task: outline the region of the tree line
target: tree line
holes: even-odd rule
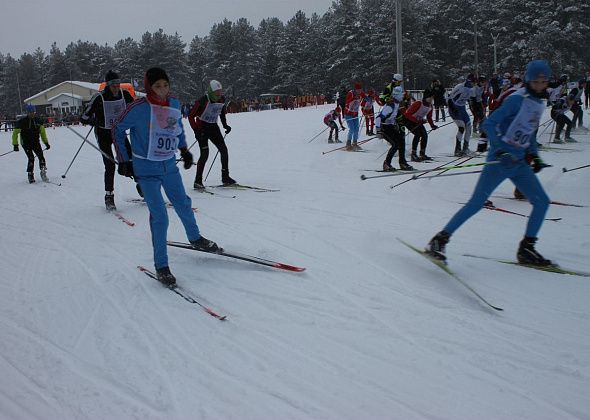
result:
[[[233,22],[226,19],[212,26],[207,37],[195,36],[187,45],[177,33],[170,35],[161,30],[144,33],[140,40],[125,38],[110,46],[82,40],[71,43],[62,51],[54,42],[48,53],[38,48],[17,58],[0,52],[0,114],[15,114],[24,99],[65,80],[101,82],[108,69],[115,69],[125,81],[136,80],[141,87],[145,70],[154,64],[165,68],[171,77],[173,92],[184,102],[191,102],[204,92],[210,79],[221,80],[228,98],[250,98],[265,93],[305,94],[334,93],[342,83],[348,86],[355,80],[380,90],[396,69],[395,0],[335,0],[327,13],[307,15],[300,10],[285,23],[277,18],[263,19],[256,28],[245,17]],[[435,76],[450,85],[460,76],[475,71],[476,43],[479,73],[490,75],[493,71],[493,37],[496,37],[497,61],[499,71],[521,71],[528,60],[535,58],[547,59],[556,73],[569,73],[574,79],[590,66],[588,35],[590,27],[590,3],[573,0],[550,1],[544,0],[491,0],[485,3],[475,0],[404,0],[402,10],[404,73],[407,88],[425,88]]]

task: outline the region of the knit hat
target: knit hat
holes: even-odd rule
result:
[[[105,74],[105,79],[106,85],[119,84],[121,83],[120,78],[118,74],[112,70],[110,70]]]
[[[222,88],[222,86],[220,82],[216,80],[211,80],[210,83],[210,87],[211,91],[221,90]]]
[[[149,84],[145,88],[150,87],[159,80],[164,80],[168,82],[169,82],[169,80],[168,76],[165,71],[161,68],[157,67],[152,67],[146,71],[145,78],[145,83]]]
[[[526,69],[525,76],[525,80],[527,83],[533,80],[537,80],[542,79],[549,80],[551,74],[551,70],[547,62],[543,60],[533,60],[528,63]]]
[[[401,74],[397,73],[396,73],[392,75],[392,81],[396,82],[400,82],[403,81],[403,76]]]

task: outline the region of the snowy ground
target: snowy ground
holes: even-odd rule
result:
[[[331,149],[324,134],[310,144],[308,140],[323,129],[322,118],[329,107],[314,107],[286,112],[280,110],[228,116],[233,131],[228,137],[231,175],[244,184],[281,189],[271,194],[237,190],[235,199],[203,195],[189,189],[203,234],[228,249],[307,267],[305,273],[291,273],[175,248],[169,249],[171,269],[180,283],[229,320],[221,323],[169,291],[137,270],[136,265],[153,266],[147,207],[125,201],[137,197],[133,184],[122,176],[116,179],[116,202],[122,214],[137,224],[131,228],[103,209],[102,160],[95,150],[85,145],[65,180],[61,178],[81,140],[65,128],[47,130],[52,147],[46,154],[51,179],[62,186],[26,182],[24,152],[1,157],[0,202],[0,419],[590,419],[590,308],[590,278],[561,275],[465,257],[466,252],[513,260],[527,220],[521,217],[483,209],[457,232],[448,248],[450,265],[457,274],[491,302],[506,309],[501,313],[489,310],[444,272],[395,240],[398,236],[422,248],[471,194],[477,175],[411,181],[392,190],[389,186],[408,178],[398,177],[360,181],[361,169],[380,169],[387,146],[378,139],[366,144],[367,153],[323,152]],[[564,219],[543,225],[538,248],[542,254],[568,268],[590,271],[589,208],[551,206],[547,216]],[[539,174],[552,199],[590,206],[590,169],[563,174],[560,168],[586,165],[590,159],[590,136],[585,135],[567,151],[542,153],[545,160],[554,166]],[[423,169],[451,160],[455,129],[451,124],[433,133],[428,151],[439,162],[414,165]],[[531,208],[527,203],[492,197],[497,206],[527,214]],[[185,240],[178,218],[170,209],[169,240]],[[0,152],[10,150],[10,133],[0,132]],[[220,183],[218,160],[206,184]],[[513,187],[506,181],[495,194],[509,196]],[[195,171],[183,172],[186,187],[191,187]],[[89,128],[76,127],[84,136]]]

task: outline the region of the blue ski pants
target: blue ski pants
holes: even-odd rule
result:
[[[348,117],[348,115],[345,119],[346,122],[349,130],[347,136],[347,144],[351,144],[351,141],[356,144],[359,136],[359,121],[358,117]]]

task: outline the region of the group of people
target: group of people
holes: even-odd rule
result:
[[[121,81],[117,73],[110,71],[105,75],[105,88],[92,97],[81,117],[82,124],[92,126],[104,163],[105,208],[109,211],[117,210],[114,200],[114,178],[116,166],[119,174],[133,179],[136,183],[137,191],[144,199],[149,209],[154,262],[157,279],[167,286],[175,286],[176,280],[169,267],[167,252],[167,242],[168,214],[162,193],[163,189],[183,224],[189,242],[196,249],[214,253],[220,249],[217,244],[201,235],[192,207],[191,199],[186,193],[177,164],[176,153],[179,149],[184,168],[189,171],[194,165],[193,156],[187,144],[180,102],[170,94],[170,83],[168,75],[163,69],[155,67],[146,71],[144,82],[146,97],[134,99],[127,90],[121,88]],[[200,149],[194,188],[203,191],[202,177],[205,164],[208,158],[208,144],[209,140],[217,147],[221,156],[223,185],[234,185],[236,181],[229,176],[228,151],[216,121],[220,117],[227,136],[231,129],[225,118],[225,99],[222,93],[222,84],[212,79],[205,95],[197,100],[190,111],[189,120]],[[18,136],[28,159],[27,168],[29,182],[34,182],[34,154],[38,157],[42,179],[46,180],[46,164],[40,140],[45,144],[45,150],[50,148],[43,123],[36,115],[34,105],[26,105],[27,115],[18,121],[12,137],[14,151],[19,151]],[[130,141],[127,136],[126,131],[130,131]],[[114,144],[116,159],[112,148]]]

